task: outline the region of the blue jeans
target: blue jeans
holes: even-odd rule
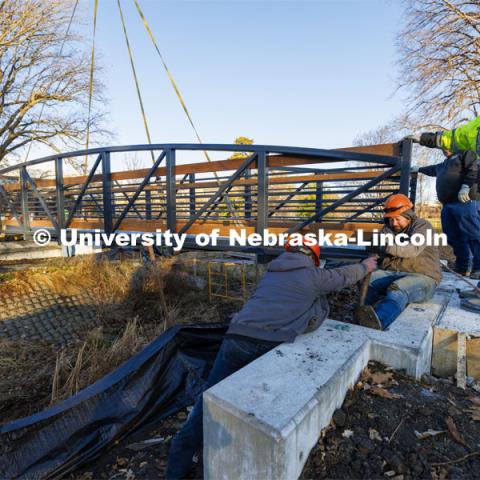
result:
[[[376,270],[372,274],[369,287],[365,301],[366,305],[374,305],[374,309],[382,325],[383,329],[387,328],[400,314],[406,307],[410,303],[420,303],[429,300],[435,292],[436,284],[434,280],[426,275],[415,273],[380,270]]]
[[[471,267],[475,270],[480,270],[480,201],[470,201],[465,203],[457,202],[445,204],[442,209],[441,216],[442,228],[447,237],[449,245],[453,248],[456,259],[456,270],[468,272]]]
[[[203,399],[201,394],[197,399],[191,412],[185,424],[172,441],[169,453],[166,480],[185,478],[192,466],[192,458],[202,443],[203,437]],[[204,390],[206,390],[272,349],[279,344],[272,342],[257,343],[252,341],[231,338],[226,338],[222,343],[206,383]]]

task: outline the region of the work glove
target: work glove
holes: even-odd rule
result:
[[[420,143],[420,137],[418,135],[412,134],[413,135],[408,135],[401,139],[404,140],[410,140],[414,143]]]
[[[469,194],[470,190],[470,186],[463,184],[458,194],[458,200],[463,203],[470,201],[470,198]]]
[[[441,148],[441,138],[442,132],[425,132],[420,135],[420,142],[419,140],[420,145],[425,146],[429,148]]]
[[[417,166],[411,166],[410,171],[410,173],[417,173],[419,172],[419,168],[421,167]]]

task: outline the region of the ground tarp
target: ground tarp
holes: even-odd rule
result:
[[[34,415],[0,426],[0,478],[23,478],[27,479],[59,478],[96,457],[116,441],[143,427],[152,425],[192,403],[194,398],[200,393],[226,330],[225,325],[210,325],[172,327],[117,369],[90,386],[55,406]]]

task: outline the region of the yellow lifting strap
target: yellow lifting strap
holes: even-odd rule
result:
[[[168,77],[185,113],[194,131],[199,143],[202,143],[201,139],[186,105],[177,86],[175,81],[168,68],[162,54],[161,53],[151,30],[147,21],[139,5],[137,0],[134,0],[135,5],[137,10],[146,29],[159,56],[164,67]],[[207,158],[209,153],[205,152]]]
[[[97,19],[98,5],[98,0],[94,0],[93,31],[92,46],[90,68],[89,91],[88,116],[87,119],[86,145],[87,151],[89,147],[90,135],[90,123],[92,102],[93,92],[93,80],[94,70],[95,48],[96,24]],[[86,155],[84,165],[84,173],[86,174],[88,167],[88,155]]]
[[[149,144],[152,144],[151,137],[149,129],[143,101],[134,61],[132,52],[127,31],[124,17],[120,2],[120,0],[117,0],[118,7],[121,19],[123,30],[128,52],[132,71],[135,83],[137,94],[138,99],[140,106],[142,116],[147,138]],[[153,151],[150,151],[153,164],[155,161],[155,159]]]
[[[195,126],[191,116],[174,79],[160,51],[156,41],[147,21],[143,13],[137,0],[133,0],[135,4],[138,13],[148,33],[165,69],[169,79],[176,94],[188,119],[188,120],[194,131],[199,143],[203,143]],[[224,198],[226,205],[234,219],[235,223],[240,224],[236,211],[227,194],[225,194]],[[207,151],[203,151],[204,154],[208,162],[212,161]],[[219,187],[221,183],[217,173],[213,172]]]

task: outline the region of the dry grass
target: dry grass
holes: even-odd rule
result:
[[[105,343],[101,327],[92,331],[85,342],[74,352],[66,349],[59,352],[56,361],[52,384],[51,404],[54,404],[76,393],[99,379],[127,360],[150,340],[145,335],[138,323],[138,318],[129,321],[123,331],[111,344]]]
[[[0,283],[0,296],[34,290],[39,281],[53,292],[73,295],[87,291],[95,302],[101,326],[88,332],[79,341],[64,346],[58,352],[53,345],[43,343],[0,341],[0,423],[37,412],[66,398],[96,381],[122,364],[171,325],[182,323],[218,322],[227,320],[227,316],[238,306],[219,302],[209,303],[207,292],[200,292],[192,287],[186,274],[176,268],[174,259],[163,259],[154,264],[145,265],[131,261],[113,262],[100,258],[91,257],[58,261],[46,267],[14,273],[13,277]]]
[[[37,404],[43,408],[48,404],[50,397],[51,381],[57,353],[55,347],[51,345],[25,341],[12,341],[1,339],[0,346],[0,419],[6,421],[16,418],[16,411],[20,410],[23,416],[38,411]]]

